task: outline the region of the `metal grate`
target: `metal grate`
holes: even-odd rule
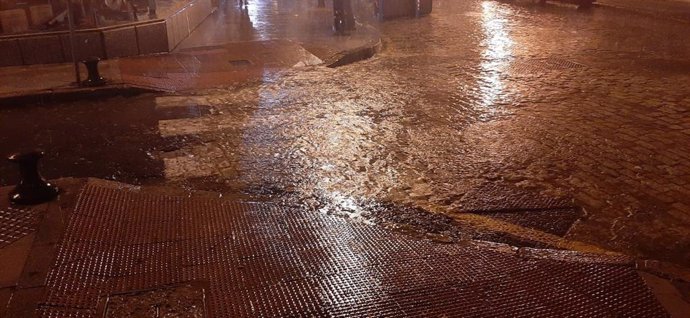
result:
[[[560,236],[565,236],[571,227],[582,215],[581,210],[577,208],[562,208],[560,209],[548,209],[527,211],[505,212],[496,212],[478,213],[486,216],[522,226],[535,229]]]
[[[571,227],[582,215],[581,210],[573,205],[571,200],[564,198],[554,198],[517,188],[508,184],[496,183],[485,183],[464,195],[461,200],[463,211],[486,216],[507,222],[561,236],[565,236]]]
[[[541,58],[537,59],[523,59],[512,62],[509,68],[510,73],[515,74],[537,74],[557,70],[580,69],[585,68],[585,65],[559,58]]]
[[[568,198],[557,198],[546,196],[536,192],[530,191],[508,184],[493,182],[487,182],[473,189],[465,194],[460,201],[462,211],[469,212],[489,212],[506,211],[527,210],[550,209],[573,208],[573,203]]]
[[[38,209],[9,207],[0,207],[0,248],[4,247],[35,231],[38,225],[40,219],[41,213]]]
[[[193,281],[208,281],[207,306],[210,317],[353,317],[376,316],[398,317],[421,316],[521,316],[538,317],[571,316],[591,317],[614,316],[662,317],[666,314],[631,266],[562,257],[557,261],[546,258],[523,258],[509,251],[497,250],[481,244],[440,244],[403,235],[380,227],[353,223],[341,218],[314,212],[281,208],[267,204],[226,202],[218,200],[152,195],[125,188],[104,187],[90,184],[84,190],[72,215],[55,265],[48,278],[46,300],[37,312],[44,317],[97,317],[97,302],[102,296],[124,291],[146,289]]]

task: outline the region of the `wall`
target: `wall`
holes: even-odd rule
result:
[[[75,33],[75,50],[78,61],[93,56],[104,58],[113,58],[166,52],[170,52],[196,28],[214,9],[210,0],[194,0],[165,19],[155,20],[103,28],[80,30]],[[71,62],[72,58],[69,31],[35,34],[30,34],[0,37],[0,66],[58,63]]]

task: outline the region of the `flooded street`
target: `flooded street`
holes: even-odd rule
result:
[[[419,208],[455,217],[467,213],[560,209],[571,203],[582,208],[581,217],[564,234],[566,238],[640,256],[690,266],[690,68],[690,25],[600,8],[589,11],[499,1],[436,1],[433,14],[419,19],[405,19],[380,23],[384,49],[372,59],[337,68],[310,66],[265,72],[261,80],[228,88],[186,92],[175,95],[154,94],[42,106],[0,108],[0,143],[6,152],[36,146],[47,149],[44,173],[47,177],[97,177],[139,184],[176,184],[191,189],[216,191],[257,200],[275,200],[370,221],[372,202]],[[16,183],[12,165],[1,163],[0,185]]]

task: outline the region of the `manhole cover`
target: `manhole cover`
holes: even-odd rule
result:
[[[206,116],[213,114],[210,106],[196,105],[192,105],[188,106],[168,107],[158,110],[158,119],[161,120],[181,119],[186,118],[196,118]]]
[[[239,67],[245,67],[251,65],[251,63],[249,60],[241,59],[239,60],[230,60],[229,62],[232,66]]]
[[[104,303],[103,317],[107,318],[142,317],[176,317],[195,318],[206,317],[205,299],[204,290],[200,283],[187,283],[182,285],[170,286],[149,290],[136,291],[114,294],[108,296]]]

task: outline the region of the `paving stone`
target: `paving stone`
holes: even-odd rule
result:
[[[20,239],[9,245],[0,248],[0,262],[2,269],[0,273],[0,288],[3,289],[16,286],[19,281],[34,240],[34,235],[28,235]]]
[[[45,297],[45,287],[35,287],[37,288],[18,289],[14,291],[11,299],[7,307],[7,311],[8,317],[29,317],[36,316],[36,314],[39,302]]]

